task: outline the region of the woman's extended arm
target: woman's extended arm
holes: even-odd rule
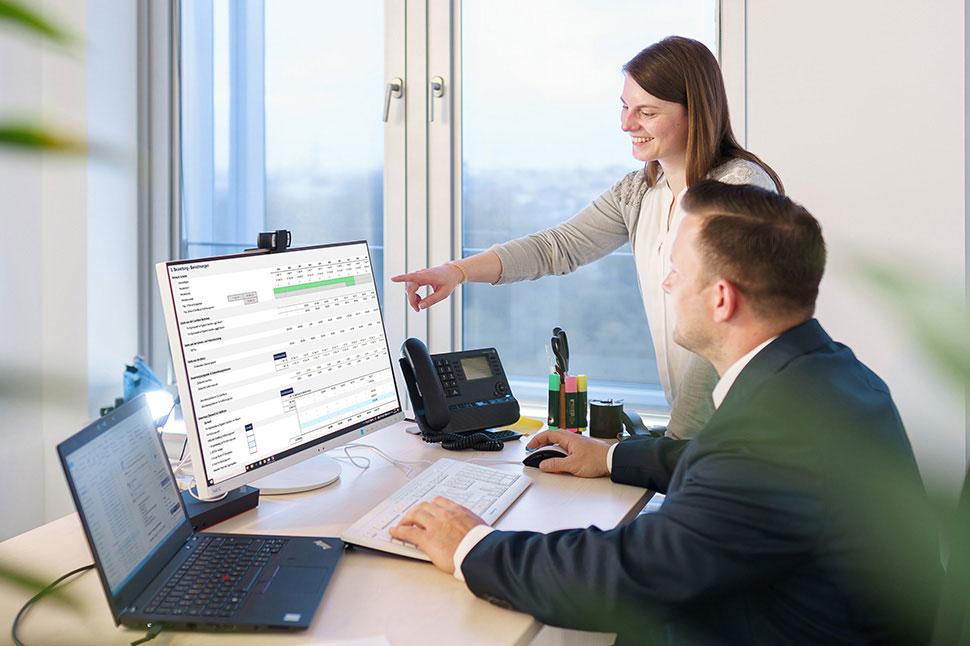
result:
[[[609,254],[628,240],[646,188],[642,170],[630,173],[570,220],[548,229],[519,238],[474,255],[434,267],[392,277],[393,282],[405,282],[410,305],[417,312],[447,298],[461,282],[505,283],[536,279],[548,275],[563,275]],[[432,292],[422,299],[416,291],[423,286],[431,286]]]
[[[479,282],[496,283],[502,276],[502,263],[495,251],[487,250],[486,251],[437,266],[397,276],[390,278],[395,282],[405,282],[409,302],[414,311],[420,311],[448,297],[458,285],[464,282]],[[429,285],[433,291],[422,299],[418,292],[418,288]]]

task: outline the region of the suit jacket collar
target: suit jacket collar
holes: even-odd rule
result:
[[[833,342],[815,318],[813,318],[786,331],[763,349],[748,363],[738,376],[722,403],[721,408],[729,405],[734,401],[746,399],[749,393],[753,392],[766,380],[781,370],[792,360]]]

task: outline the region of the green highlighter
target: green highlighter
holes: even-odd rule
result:
[[[560,379],[557,373],[549,374],[549,388],[548,411],[547,425],[549,429],[559,429],[561,422],[560,399]]]

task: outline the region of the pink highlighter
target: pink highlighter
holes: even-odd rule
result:
[[[576,433],[578,432],[578,417],[577,413],[578,397],[578,386],[576,377],[567,376],[565,379],[565,413],[563,417],[563,424],[564,430]]]

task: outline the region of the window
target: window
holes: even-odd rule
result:
[[[379,115],[384,61],[384,10],[382,1],[341,2],[313,0],[217,0],[182,3],[182,217],[180,253],[185,258],[236,253],[254,246],[256,232],[284,228],[293,232],[293,246],[360,239],[370,241],[377,275],[383,275],[383,201],[384,135]]]
[[[622,65],[641,49],[671,33],[697,38],[716,51],[714,2],[667,3],[632,0],[592,3],[579,0],[465,0],[462,4],[462,112],[461,119],[462,253],[470,256],[492,245],[558,224],[572,216],[630,172],[643,166],[631,156],[629,136],[619,128]],[[518,379],[517,393],[534,385],[532,398],[540,399],[549,365],[545,350],[555,325],[570,332],[571,372],[590,375],[594,395],[625,397],[629,402],[651,408],[665,406],[629,243],[614,253],[569,275],[498,288],[480,285],[465,286],[462,318],[465,347],[496,346],[508,372]],[[494,334],[514,324],[515,334]]]
[[[409,335],[425,338],[434,352],[459,347],[497,346],[520,399],[542,401],[550,329],[557,324],[570,331],[573,371],[584,373],[610,394],[650,408],[664,407],[629,246],[571,275],[505,287],[470,285],[450,303],[421,314],[408,313],[400,286],[389,287],[388,276],[475,252],[567,219],[638,165],[619,126],[620,66],[644,46],[673,32],[698,38],[717,52],[718,7],[735,0],[693,0],[683,3],[641,0],[590,3],[577,0],[440,0],[339,2],[335,0],[196,0],[180,3],[178,15],[180,210],[176,248],[181,258],[233,253],[253,245],[256,232],[287,227],[298,245],[366,238],[372,247],[392,347]],[[390,82],[401,78],[401,98],[387,94]],[[430,85],[440,75],[444,93],[437,98]]]

